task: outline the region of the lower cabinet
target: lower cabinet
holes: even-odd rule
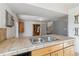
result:
[[[67,41],[66,43],[65,41],[63,45],[63,43],[56,45],[50,46],[45,48],[39,49],[32,51],[32,56],[75,56],[74,46],[72,41]]]
[[[64,49],[64,56],[74,56],[75,54],[74,50],[74,46],[71,46]]]
[[[51,56],[51,52],[57,51],[61,49],[63,49],[63,44],[61,42],[61,44],[50,46],[45,48],[39,49],[32,51],[32,56],[40,56],[49,55],[50,54]],[[58,52],[59,56],[60,54],[59,53],[63,51]]]
[[[63,56],[64,55],[63,51],[64,53],[63,49],[59,51],[58,52],[58,56]]]
[[[39,56],[48,55],[46,54],[50,53],[50,47],[46,47],[46,48],[39,49],[32,51],[32,56]]]
[[[49,54],[45,54],[47,55],[43,55],[46,56],[52,56]]]
[[[50,54],[52,55],[50,56],[58,56],[58,52],[54,52]]]
[[[64,54],[63,55],[63,50],[63,49],[56,52],[51,53],[51,56],[63,56]]]

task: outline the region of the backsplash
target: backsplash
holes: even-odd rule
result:
[[[0,28],[0,41],[7,39],[6,38],[6,28]]]

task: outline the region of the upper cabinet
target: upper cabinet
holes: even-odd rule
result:
[[[19,32],[22,33],[24,32],[24,22],[19,22]]]

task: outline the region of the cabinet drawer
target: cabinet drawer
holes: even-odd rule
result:
[[[32,51],[32,56],[42,56],[47,54],[50,53],[50,47],[46,47],[48,48],[44,48],[37,50]]]
[[[74,45],[74,42],[72,41],[66,41],[68,42],[64,42],[64,47],[68,47],[69,46]]]
[[[59,45],[52,46],[51,48],[51,52],[57,51],[58,50],[63,49],[63,44],[59,44]]]

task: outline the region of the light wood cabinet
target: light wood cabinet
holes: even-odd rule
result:
[[[47,54],[50,53],[50,48],[48,47],[46,48],[44,48],[32,51],[32,56],[42,56]]]
[[[63,43],[55,45],[54,45],[49,48],[51,48],[51,52],[57,51],[58,50],[63,49]]]
[[[24,22],[19,22],[19,32],[22,32],[20,33],[24,32]]]
[[[74,50],[74,46],[71,46],[64,49],[64,56],[74,56],[75,54]]]
[[[46,56],[52,56],[49,54],[45,54],[47,55],[43,55]]]
[[[50,56],[58,56],[58,52],[54,52],[50,54],[52,55]]]
[[[75,55],[74,46],[74,41],[72,40],[70,41],[64,42],[64,56],[74,56]]]
[[[51,52],[51,56],[63,56],[63,49],[52,53]]]
[[[74,51],[75,53],[74,48],[73,41],[72,40],[70,41],[64,42],[60,44],[55,45],[44,48],[32,51],[32,56],[74,56],[75,55]]]
[[[64,54],[63,49],[59,51],[58,52],[58,56],[63,56]]]
[[[55,45],[44,48],[32,51],[32,55],[35,56],[41,56],[55,51],[63,48],[63,44],[57,44],[59,45]]]

